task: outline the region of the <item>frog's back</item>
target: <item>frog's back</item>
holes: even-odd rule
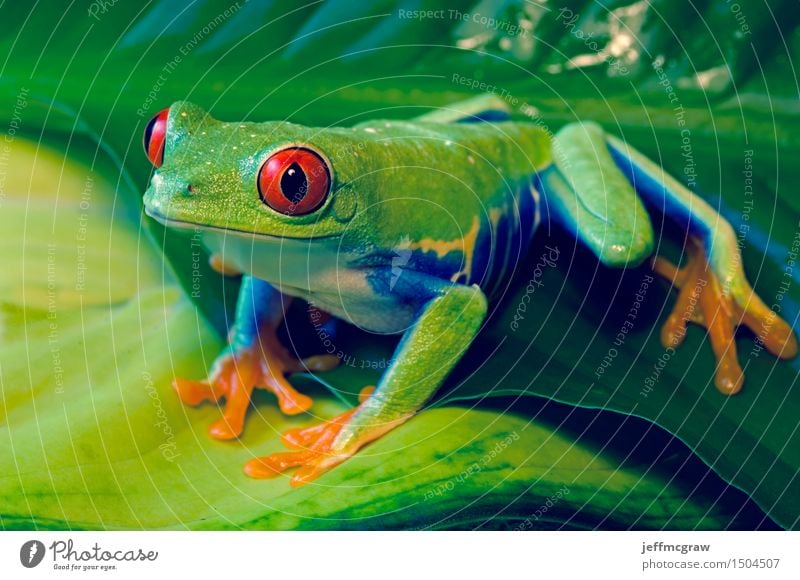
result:
[[[370,141],[389,150],[398,162],[409,161],[443,169],[445,165],[454,173],[475,173],[477,163],[483,162],[496,172],[500,178],[511,179],[523,178],[550,164],[551,160],[550,135],[537,124],[511,121],[464,123],[443,123],[415,120],[408,121],[386,120],[374,120],[353,126],[350,130],[360,134],[362,138],[368,136]],[[406,147],[411,142],[414,147]]]
[[[462,283],[478,284],[489,294],[495,291],[524,254],[538,222],[538,201],[531,183],[536,172],[551,161],[549,136],[540,126],[530,123],[502,122],[453,123],[382,120],[359,124],[350,130],[362,141],[367,157],[383,160],[379,164],[385,171],[396,172],[396,179],[382,179],[377,202],[390,208],[393,216],[414,215],[415,230],[409,227],[409,222],[401,219],[385,220],[381,228],[384,239],[383,247],[413,251],[409,260],[415,269],[427,269],[439,277]],[[394,181],[402,185],[392,188]]]

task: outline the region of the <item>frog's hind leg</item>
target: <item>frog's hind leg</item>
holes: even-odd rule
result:
[[[607,136],[609,149],[619,167],[636,186],[637,191],[653,206],[662,211],[687,231],[686,265],[680,269],[661,256],[653,260],[654,271],[672,282],[679,290],[678,299],[662,330],[661,339],[664,346],[674,348],[684,340],[687,322],[694,322],[707,327],[712,348],[718,362],[715,383],[718,389],[725,394],[734,394],[742,388],[744,377],[737,359],[734,336],[735,328],[742,324],[751,329],[770,352],[779,358],[791,358],[797,354],[797,340],[791,327],[775,313],[769,309],[751,287],[744,273],[740,251],[732,226],[706,202],[694,194],[643,155],[613,136]]]
[[[321,371],[336,367],[337,357],[317,356],[302,360],[292,357],[279,341],[275,331],[282,321],[288,300],[266,282],[249,276],[244,276],[237,304],[236,317],[227,346],[214,361],[207,380],[199,381],[176,378],[172,383],[182,401],[189,405],[197,405],[205,401],[217,402],[224,398],[225,406],[222,418],[211,425],[208,431],[213,438],[232,439],[241,435],[253,388],[263,388],[276,394],[280,408],[284,413],[292,415],[307,411],[313,402],[310,398],[296,391],[286,379],[285,374],[304,370]]]

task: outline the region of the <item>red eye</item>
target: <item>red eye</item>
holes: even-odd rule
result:
[[[272,155],[261,167],[258,176],[258,189],[262,201],[274,210],[287,215],[301,215],[310,213],[322,205],[328,194],[331,182],[330,172],[326,163],[319,155],[308,149],[302,148],[289,148]]]
[[[149,121],[144,133],[144,138],[143,143],[146,154],[153,165],[158,168],[163,164],[164,148],[169,110],[168,108],[161,111]]]

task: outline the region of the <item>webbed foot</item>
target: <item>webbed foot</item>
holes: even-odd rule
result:
[[[208,379],[200,381],[175,378],[172,384],[182,401],[188,405],[195,406],[205,401],[217,402],[225,398],[225,407],[222,418],[210,426],[209,433],[213,438],[226,440],[238,437],[242,432],[253,389],[258,387],[276,394],[281,411],[289,415],[295,415],[306,411],[314,404],[311,398],[298,392],[285,378],[286,374],[304,370],[321,371],[332,369],[339,363],[336,357],[324,355],[311,357],[301,360],[292,357],[280,343],[272,327],[267,326],[260,329],[258,337],[250,346],[237,348],[227,347],[214,362]]]
[[[731,395],[740,391],[744,382],[744,375],[738,361],[734,336],[735,328],[743,324],[753,331],[769,352],[780,358],[791,358],[797,354],[798,346],[796,338],[790,326],[763,303],[746,281],[740,264],[730,252],[726,260],[716,260],[717,264],[712,264],[703,242],[690,238],[687,244],[688,262],[680,269],[663,257],[656,257],[652,263],[654,271],[671,282],[679,291],[676,303],[661,331],[661,342],[666,347],[677,348],[685,338],[687,323],[691,321],[706,327],[717,362],[715,385],[724,394]],[[721,281],[727,279],[727,288]]]
[[[274,478],[290,468],[299,467],[290,482],[294,488],[308,483],[352,456],[359,448],[375,438],[362,438],[343,446],[339,444],[342,432],[350,427],[351,418],[372,394],[374,387],[364,387],[359,396],[360,405],[316,426],[300,429],[292,429],[285,432],[281,438],[284,445],[297,451],[280,452],[248,461],[244,467],[245,474],[257,479]]]

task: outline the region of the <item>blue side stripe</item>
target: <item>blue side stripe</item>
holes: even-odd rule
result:
[[[637,164],[620,150],[609,143],[607,146],[610,153],[619,168],[632,184],[635,190],[639,194],[652,206],[665,214],[696,235],[705,237],[711,234],[709,225],[694,216],[688,207],[663,183],[645,168]]]

